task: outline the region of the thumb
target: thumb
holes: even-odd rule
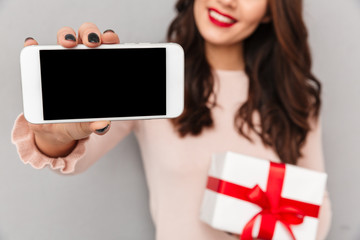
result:
[[[88,125],[89,126],[89,130],[94,133],[98,135],[103,135],[109,131],[111,123],[110,121],[96,121],[98,122],[93,122]]]
[[[62,130],[62,131],[59,132],[65,132],[65,135],[69,137],[72,140],[77,140],[82,139],[87,137],[93,133],[100,135],[103,135],[109,130],[110,126],[110,121],[99,121],[95,122],[90,122],[70,123],[54,125]]]

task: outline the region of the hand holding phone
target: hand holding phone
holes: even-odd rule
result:
[[[39,150],[50,157],[56,157],[65,156],[70,153],[72,149],[76,146],[76,141],[87,137],[93,133],[100,135],[102,135],[109,131],[110,127],[110,121],[96,121],[92,122],[61,123],[51,124],[28,124],[34,133],[35,137],[35,142]],[[101,45],[101,43],[112,44],[118,44],[119,40],[118,35],[111,31],[108,31],[103,34],[101,34],[98,28],[93,23],[84,23],[79,30],[79,38],[76,38],[76,34],[74,30],[68,27],[61,28],[58,32],[57,37],[57,41],[61,46],[69,48],[74,47],[80,42],[89,47],[96,47]],[[38,45],[37,41],[29,37],[25,42],[24,46]],[[100,38],[98,42],[94,41],[94,34],[92,38],[88,36],[92,33],[94,33]]]
[[[92,49],[82,44],[70,49],[55,45],[26,47],[22,51],[20,56],[23,96],[24,116],[30,122],[39,124],[44,123],[83,122],[102,120],[125,120],[163,118],[173,118],[179,116],[183,110],[184,100],[184,52],[180,45],[173,43],[152,44],[147,43],[139,44],[125,44],[103,45]],[[95,33],[90,33],[88,37],[94,38]],[[100,41],[97,36],[96,41]]]

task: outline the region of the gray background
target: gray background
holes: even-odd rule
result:
[[[70,26],[76,29],[85,21],[96,22],[101,30],[112,28],[119,34],[122,42],[159,42],[164,40],[167,27],[174,14],[173,6],[176,0],[105,0],[101,1],[47,0],[0,0],[0,77],[1,85],[0,104],[2,133],[0,139],[0,240],[15,240],[34,239],[38,240],[59,239],[154,239],[154,228],[148,211],[148,194],[138,146],[133,135],[129,136],[116,148],[83,174],[65,177],[46,170],[34,170],[30,166],[22,164],[17,155],[15,148],[10,142],[10,134],[14,119],[22,111],[19,66],[19,53],[26,37],[31,36],[35,38],[42,44],[55,44],[57,30],[63,26]],[[360,239],[360,225],[358,205],[360,201],[360,193],[359,186],[360,150],[358,146],[360,133],[360,80],[359,74],[360,62],[360,0],[305,0],[305,18],[308,25],[314,62],[314,72],[323,83],[324,88],[322,117],[323,123],[324,148],[329,179],[328,185],[333,205],[333,223],[328,239]]]

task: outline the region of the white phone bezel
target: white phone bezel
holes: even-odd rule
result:
[[[182,47],[175,43],[122,43],[124,44],[102,45],[94,49],[144,48],[166,48],[166,115],[128,117],[104,118],[69,119],[53,120],[44,120],[42,99],[41,82],[40,58],[39,51],[42,50],[66,50],[70,51],[74,49],[92,49],[80,44],[73,48],[67,48],[57,45],[36,45],[23,48],[20,55],[21,77],[24,115],[28,122],[36,124],[55,123],[78,122],[89,122],[101,120],[127,120],[146,119],[173,118],[178,116],[182,113],[184,106],[184,53]]]

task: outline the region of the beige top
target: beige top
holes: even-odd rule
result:
[[[168,120],[114,121],[109,132],[105,136],[92,135],[87,139],[81,140],[73,152],[65,158],[49,158],[40,153],[34,144],[33,136],[22,114],[16,121],[13,132],[13,142],[17,145],[19,154],[22,160],[36,168],[42,168],[47,165],[64,173],[78,173],[84,171],[132,131],[134,131],[139,143],[143,160],[150,197],[150,206],[152,218],[156,227],[156,240],[228,240],[235,239],[235,237],[214,229],[199,220],[200,207],[206,183],[208,170],[212,153],[227,151],[231,151],[266,159],[270,159],[276,162],[280,161],[276,153],[270,148],[264,146],[261,140],[255,133],[251,134],[253,143],[237,133],[233,124],[235,111],[246,101],[248,89],[248,78],[243,71],[230,71],[216,70],[215,89],[217,93],[217,105],[212,111],[212,116],[214,120],[214,128],[203,132],[199,137],[190,136],[180,138]],[[321,128],[318,124],[308,135],[303,151],[303,157],[299,160],[298,165],[303,167],[320,171],[324,171],[324,163],[321,138]],[[326,194],[321,211],[318,239],[324,239],[329,229],[331,217],[330,202]]]

